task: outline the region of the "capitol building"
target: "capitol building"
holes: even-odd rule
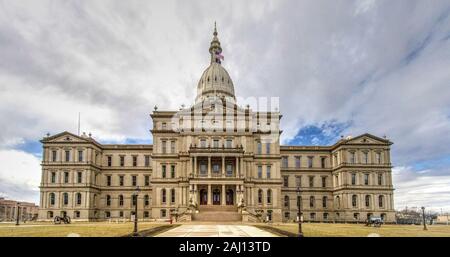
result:
[[[304,222],[364,222],[371,216],[381,217],[386,222],[395,222],[390,147],[393,143],[385,138],[368,134],[342,138],[331,146],[304,146],[280,145],[280,135],[282,131],[279,126],[282,116],[277,107],[266,110],[252,110],[249,105],[242,107],[236,98],[232,79],[222,64],[222,49],[216,28],[209,49],[210,63],[199,79],[195,100],[192,105],[175,111],[154,109],[150,116],[153,125],[151,132],[154,144],[101,144],[89,135],[64,132],[54,135],[48,135],[42,139],[43,151],[39,220],[52,220],[56,216],[68,215],[74,221],[100,221],[114,219],[131,219],[135,214],[136,205],[139,220],[159,220],[196,221],[291,222],[296,221],[299,209]]]

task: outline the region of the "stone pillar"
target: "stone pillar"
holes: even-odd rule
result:
[[[208,178],[212,177],[211,176],[211,157],[208,157]]]
[[[239,176],[239,157],[236,157],[236,166],[235,164],[236,169],[235,170],[236,174],[236,178],[240,177]]]
[[[226,185],[222,184],[221,197],[221,204],[222,206],[226,205],[226,197],[225,192],[226,188],[225,190],[225,186]]]
[[[222,177],[225,177],[225,158],[226,157],[222,156]]]
[[[189,172],[188,176],[190,176],[193,172],[193,166],[192,168],[193,164],[193,160],[192,159],[194,158],[190,157],[189,160],[189,167],[188,174]]]
[[[194,190],[193,201],[196,205],[198,202],[198,187],[196,183],[194,186]]]
[[[197,158],[198,157],[194,156],[194,177],[198,176],[197,175]]]
[[[208,184],[208,190],[207,201],[207,205],[211,205],[212,203],[212,195],[211,184]]]

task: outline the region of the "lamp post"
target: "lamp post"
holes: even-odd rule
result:
[[[424,227],[423,230],[427,230],[426,222],[425,215],[425,207],[421,207],[422,210],[423,222]]]
[[[140,189],[139,187],[136,187],[135,192],[133,196],[134,200],[135,208],[134,216],[135,214],[134,221],[134,225],[133,236],[138,236],[138,196]]]
[[[20,218],[20,202],[17,202],[17,211],[16,222],[16,226],[20,225],[19,224]]]
[[[299,200],[300,198],[300,187],[297,187],[297,204],[298,212],[297,216],[298,222],[298,237],[303,237],[302,226],[302,221],[301,204]]]

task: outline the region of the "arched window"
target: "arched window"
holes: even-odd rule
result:
[[[172,189],[171,190],[171,203],[175,203],[176,193],[174,188]]]
[[[370,202],[371,198],[370,200],[370,195],[366,195],[365,198],[365,205],[366,207],[370,207]]]
[[[379,206],[381,209],[384,205],[384,196],[382,195],[379,196],[379,202],[378,200]]]
[[[106,197],[106,205],[109,206],[111,205],[111,197],[112,196],[108,195]]]
[[[327,196],[323,196],[322,200],[322,204],[323,208],[326,208],[327,206],[327,199],[328,201]]]
[[[82,200],[82,196],[81,193],[77,193],[76,196],[76,203],[77,205],[81,205]]]
[[[258,203],[261,204],[262,204],[263,198],[263,192],[260,188],[258,191]]]
[[[357,207],[357,195],[352,195],[352,205],[353,207]]]
[[[340,207],[340,196],[336,196],[336,205],[339,210]]]
[[[54,193],[50,193],[49,197],[50,199],[50,205],[53,205],[51,206],[55,205],[55,194]]]
[[[119,195],[119,206],[123,206],[124,204],[124,199],[123,195]]]
[[[289,208],[289,200],[290,202],[289,196],[286,195],[284,198],[284,206],[288,208]]]
[[[166,203],[166,189],[162,189],[161,192],[162,197],[161,198],[162,203]]]
[[[268,189],[267,192],[267,204],[271,204],[272,203],[271,198],[272,200],[272,193],[271,189]]]
[[[146,195],[144,197],[144,205],[147,206],[149,205],[149,197],[150,196]]]
[[[314,196],[310,196],[310,207],[313,208],[314,208],[315,204],[315,197]]]
[[[63,193],[63,205],[68,205],[68,200],[69,202],[68,197],[68,193]]]

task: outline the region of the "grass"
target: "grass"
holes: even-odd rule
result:
[[[428,230],[424,231],[422,225],[383,225],[380,227],[367,227],[363,224],[341,224],[319,223],[302,223],[302,230],[305,237],[366,237],[370,234],[375,233],[383,237],[450,237],[450,226],[442,225],[437,225],[427,226]],[[266,227],[271,227],[291,233],[298,234],[298,224],[294,223],[289,224],[285,223],[283,224],[273,224]]]
[[[133,222],[123,223],[94,222],[96,223],[81,223],[63,224],[57,225],[49,223],[28,223],[15,226],[14,223],[4,223],[0,225],[0,237],[65,237],[69,234],[74,233],[79,235],[82,237],[114,237],[123,236],[131,233],[134,227]],[[167,223],[144,222],[140,222],[138,228],[139,231],[152,229],[163,225],[167,225]]]

